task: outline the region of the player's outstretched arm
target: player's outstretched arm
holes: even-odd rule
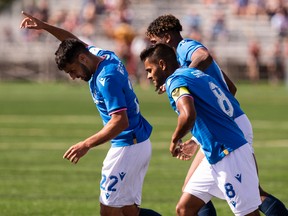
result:
[[[114,138],[129,126],[129,122],[126,110],[125,110],[113,113],[111,119],[100,131],[84,140],[84,141],[80,142],[75,145],[71,146],[65,153],[62,158],[64,158],[71,161],[71,162],[76,164],[91,148],[98,146],[107,142]]]
[[[34,29],[37,30],[44,30],[48,32],[58,39],[58,40],[62,41],[66,39],[72,38],[77,39],[79,40],[80,39],[73,34],[72,33],[65,30],[49,24],[38,19],[30,14],[26,13],[27,12],[22,11],[22,13],[25,17],[22,21],[20,25],[20,28]],[[87,44],[83,42],[86,46]]]

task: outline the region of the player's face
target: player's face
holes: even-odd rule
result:
[[[65,72],[68,73],[73,80],[76,79],[81,79],[87,82],[90,80],[92,73],[89,69],[88,67],[81,63],[77,62],[78,63],[67,64],[66,69],[65,67]]]
[[[159,37],[155,35],[150,35],[149,37],[150,43],[154,45],[155,44],[162,43],[166,43],[165,38],[163,37]]]
[[[149,61],[149,58],[147,58],[144,62],[144,66],[147,73],[147,79],[151,80],[156,88],[155,91],[158,91],[161,86],[165,83],[167,77],[165,71],[163,71],[161,66],[159,65],[161,64],[156,64],[152,62]]]

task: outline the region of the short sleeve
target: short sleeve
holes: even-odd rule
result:
[[[126,109],[127,107],[126,101],[125,99],[125,95],[122,87],[121,80],[119,79],[115,76],[110,75],[100,78],[98,78],[97,84],[100,91],[104,99],[104,100],[107,110],[107,111],[110,115],[111,113],[121,109]]]

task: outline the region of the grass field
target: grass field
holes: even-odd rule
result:
[[[71,83],[50,84],[28,83],[0,83],[0,216],[20,216],[25,215],[45,216],[79,215],[83,216],[99,215],[98,197],[101,166],[109,144],[94,149],[76,165],[72,165],[67,161],[62,159],[62,155],[69,146],[78,142],[102,128],[102,124],[97,111],[92,102],[86,85]],[[284,202],[288,207],[288,89],[283,86],[274,87],[263,84],[255,85],[239,84],[237,96],[253,125],[254,131],[254,146],[260,171],[260,178],[262,186]],[[164,216],[170,216],[175,215],[175,206],[180,196],[181,187],[188,168],[191,162],[185,162],[172,158],[168,150],[169,141],[176,122],[176,115],[170,107],[165,95],[157,96],[152,88],[143,90],[136,86],[135,90],[138,95],[142,112],[155,128],[151,138],[153,146],[153,154],[149,169],[144,183],[142,206],[157,210]],[[226,203],[215,199],[214,202],[219,216],[228,216],[232,214]]]

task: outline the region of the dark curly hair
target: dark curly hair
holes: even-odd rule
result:
[[[62,41],[58,48],[58,49],[55,53],[55,60],[59,70],[64,70],[67,64],[69,64],[73,63],[80,53],[84,53],[88,52],[88,51],[85,46],[82,42],[76,39],[67,39],[63,41]]]
[[[146,34],[148,37],[151,36],[156,35],[154,36],[159,36],[164,33],[170,31],[174,31],[178,32],[182,31],[182,26],[180,23],[179,19],[178,19],[174,16],[170,14],[164,14],[166,15],[162,15],[157,18],[151,23],[150,24],[147,29]]]

